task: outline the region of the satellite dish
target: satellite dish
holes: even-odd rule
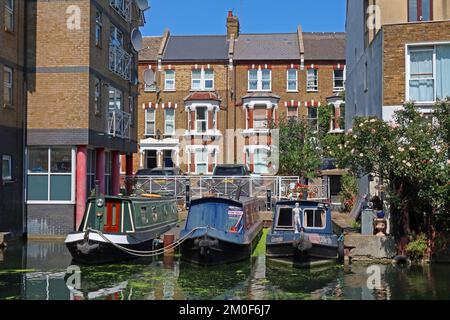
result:
[[[155,75],[154,71],[150,69],[146,69],[143,74],[145,84],[149,86],[154,84],[155,82]]]
[[[141,11],[145,11],[146,10],[150,7],[148,3],[148,0],[135,0],[135,2],[137,6]]]
[[[136,51],[140,51],[141,50],[143,45],[142,46],[143,40],[142,35],[138,28],[136,28],[132,30],[131,36],[131,40],[133,47]]]

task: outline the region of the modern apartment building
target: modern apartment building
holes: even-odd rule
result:
[[[131,36],[139,41],[139,34],[136,30],[143,22],[143,16],[133,0],[80,0],[66,1],[27,1],[26,62],[27,67],[26,162],[26,186],[25,191],[28,220],[28,236],[65,235],[81,223],[87,197],[94,187],[95,180],[99,181],[100,191],[107,194],[119,194],[121,154],[126,159],[128,174],[132,172],[132,154],[137,151],[137,125],[136,112],[138,90],[137,85],[137,48],[132,47]]]
[[[313,131],[318,125],[317,107],[331,99],[336,106],[335,115],[339,118],[342,99],[338,98],[344,89],[345,73],[345,33],[319,33],[303,32],[300,27],[292,33],[272,34],[241,34],[238,18],[229,12],[227,19],[227,33],[222,35],[198,35],[176,36],[167,31],[162,37],[144,37],[144,47],[139,56],[139,76],[140,82],[138,135],[139,139],[139,153],[134,161],[135,169],[179,166],[183,172],[191,174],[211,174],[216,164],[245,163],[254,173],[265,174],[276,173],[277,168],[273,165],[271,155],[276,143],[272,124],[276,125],[281,118],[308,119]],[[331,126],[330,130],[340,131],[337,120]]]
[[[1,175],[0,186],[0,232],[10,232],[14,238],[22,235],[24,230],[23,191],[22,193],[24,183],[23,172],[24,136],[25,92],[24,80],[25,52],[24,30],[25,22],[24,16],[25,12],[25,1],[11,0],[0,0],[0,79],[2,79],[2,89],[0,93],[0,159],[2,163],[0,170]]]
[[[350,128],[354,115],[374,115],[387,121],[391,121],[395,111],[399,109],[408,101],[414,101],[419,109],[426,113],[430,112],[433,105],[437,100],[450,96],[450,0],[347,0],[347,15],[346,32],[347,36],[346,57],[347,64],[346,101],[346,127]]]

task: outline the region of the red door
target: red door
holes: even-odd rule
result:
[[[106,218],[103,230],[105,231],[103,232],[119,232],[120,223],[121,209],[121,202],[119,201],[115,201],[111,202],[106,203]]]

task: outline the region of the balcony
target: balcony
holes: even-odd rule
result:
[[[114,110],[109,110],[108,115],[108,129],[107,133],[112,136],[126,139],[130,139],[131,116],[131,114],[118,109]]]
[[[124,79],[130,82],[131,76],[131,55],[129,54],[119,46],[110,44],[109,51],[109,68],[110,70]]]
[[[110,6],[125,20],[129,23],[131,22],[131,5],[129,0],[110,0]]]

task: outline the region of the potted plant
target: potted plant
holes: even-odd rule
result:
[[[294,188],[294,193],[297,193],[297,197],[301,200],[307,200],[308,194],[308,185],[300,183],[297,183]],[[300,197],[301,194],[301,199]]]

